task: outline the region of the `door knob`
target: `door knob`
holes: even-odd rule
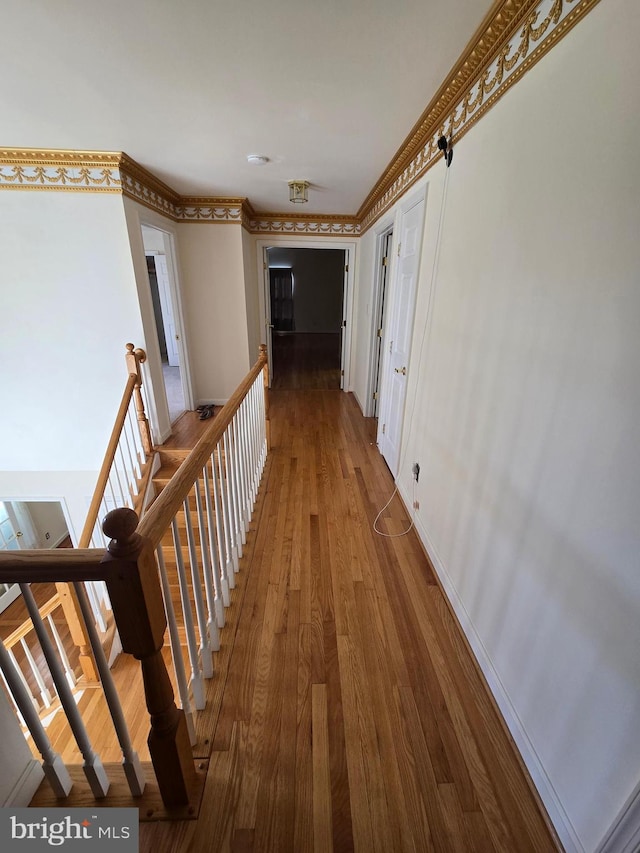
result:
[[[403,368],[394,368],[394,371],[399,374],[404,375],[406,375],[406,366],[401,367]]]

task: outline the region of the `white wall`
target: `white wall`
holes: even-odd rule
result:
[[[134,285],[121,196],[77,193],[3,191],[0,195],[0,257],[2,261],[2,334],[0,338],[3,414],[0,420],[0,470],[93,470],[100,465],[126,379],[125,342],[141,340],[141,324]]]
[[[0,255],[2,267],[2,333],[0,337],[0,363],[2,367],[2,417],[0,421],[0,497],[10,500],[63,499],[68,503],[72,534],[79,535],[126,381],[125,342],[141,342],[142,331],[121,197],[112,194],[3,191],[0,195]]]
[[[257,360],[261,338],[262,327],[259,297],[259,286],[256,262],[256,237],[250,234],[246,229],[242,228],[242,240],[244,275],[246,310],[246,320],[249,349],[249,358],[251,365]]]
[[[190,332],[190,350],[195,397],[198,402],[223,403],[229,398],[250,367],[246,295],[245,295],[242,227],[232,224],[180,223],[178,227],[185,315]]]
[[[36,538],[35,548],[54,548],[69,534],[63,510],[59,501],[31,501],[24,504],[29,514]]]
[[[593,851],[640,778],[640,527],[640,456],[638,452],[640,330],[639,141],[640,10],[621,0],[611,0],[598,6],[457,144],[449,174],[441,163],[430,172],[426,229],[409,378],[409,399],[399,482],[405,500],[411,502],[411,462],[421,464],[417,525],[567,849]],[[444,217],[430,317],[427,311],[443,197]],[[359,394],[366,374],[365,340],[358,335],[357,377]],[[361,241],[368,257],[362,273],[371,274],[374,240],[370,233]],[[368,282],[363,281],[358,310],[368,310]]]

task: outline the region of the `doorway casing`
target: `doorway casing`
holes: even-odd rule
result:
[[[270,248],[321,249],[341,250],[345,251],[346,272],[343,299],[343,316],[345,324],[343,328],[342,350],[343,390],[347,392],[351,390],[350,376],[352,337],[354,288],[357,259],[357,242],[330,239],[316,240],[298,240],[273,238],[257,240],[258,281],[262,282],[259,292],[260,315],[262,319],[261,343],[267,343],[270,366],[272,362],[272,354],[270,350],[270,337],[268,325],[268,301],[270,297],[270,284],[266,250]]]

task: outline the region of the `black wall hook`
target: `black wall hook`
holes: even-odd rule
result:
[[[443,152],[443,158],[447,167],[449,167],[451,164],[453,156],[453,150],[451,146],[451,141],[448,142],[444,135],[439,138],[437,143],[438,149]]]

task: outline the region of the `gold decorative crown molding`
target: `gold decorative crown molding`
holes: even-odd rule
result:
[[[121,193],[120,152],[77,151],[45,149],[0,149],[0,188],[7,189],[64,190]]]
[[[342,215],[322,215],[300,214],[292,215],[273,213],[253,213],[248,222],[248,230],[255,234],[284,234],[334,236],[360,236],[360,223],[358,217]]]
[[[364,202],[355,216],[272,213],[257,213],[246,198],[230,198],[182,196],[123,152],[109,152],[42,149],[0,149],[0,189],[44,190],[121,193],[179,223],[193,222],[243,225],[250,233],[331,236],[360,236],[442,157],[437,143],[440,136],[452,137],[455,144],[523,74],[553,47],[600,0],[497,0],[460,58]]]
[[[467,48],[358,211],[363,233],[419,178],[442,156],[436,142],[443,135],[456,141],[534,64],[552,48],[599,0],[499,0],[493,7]]]

